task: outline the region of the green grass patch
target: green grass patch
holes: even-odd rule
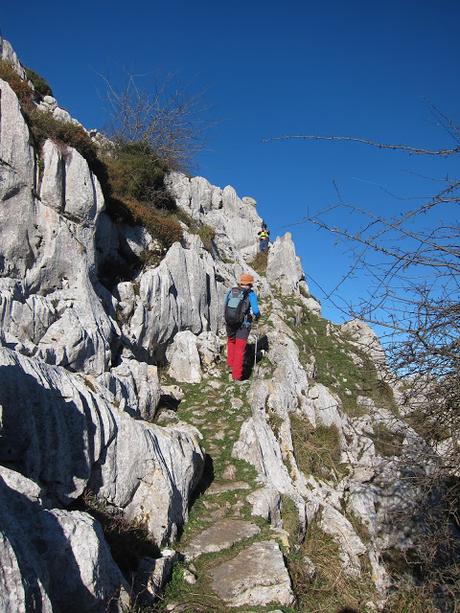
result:
[[[342,333],[339,327],[311,312],[292,298],[278,296],[284,306],[286,317],[286,322],[291,328],[300,350],[300,358],[302,363],[308,363],[311,355],[315,356],[317,371],[317,381],[321,383],[337,394],[341,401],[344,411],[351,416],[359,416],[365,414],[366,410],[358,404],[357,399],[360,395],[372,398],[378,406],[386,408],[397,415],[397,409],[391,388],[388,384],[380,380],[372,359],[364,352],[360,350],[347,339],[346,335]]]
[[[291,498],[285,495],[282,495],[281,500],[281,512],[283,523],[283,528],[289,533],[289,542],[291,547],[298,544],[300,536],[300,530],[299,513],[297,507]]]

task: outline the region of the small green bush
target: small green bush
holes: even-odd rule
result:
[[[53,94],[51,88],[45,79],[30,68],[25,68],[27,79],[31,81],[34,86],[36,92],[43,97],[47,95],[52,96]]]
[[[212,252],[212,244],[215,237],[215,230],[211,227],[205,224],[199,226],[196,232],[201,239],[204,247],[208,252]]]
[[[157,157],[151,150],[147,143],[118,143],[114,151],[104,159],[106,165],[113,194],[121,200],[132,199],[153,204],[156,208],[174,210],[175,204],[165,187],[164,181],[168,168],[165,162]]]
[[[41,147],[47,139],[73,147],[87,160],[90,166],[94,165],[97,159],[97,149],[90,137],[82,127],[76,124],[57,119],[49,112],[34,108],[27,116],[31,130],[37,146]]]

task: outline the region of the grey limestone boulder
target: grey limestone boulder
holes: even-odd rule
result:
[[[106,611],[121,611],[119,600],[120,591],[128,588],[120,571],[114,562],[103,536],[101,527],[92,517],[85,513],[44,507],[41,500],[41,487],[20,474],[0,466],[0,554],[3,570],[0,574],[0,609],[6,613],[37,611],[49,612],[80,611],[89,610],[102,613]]]
[[[205,179],[201,177],[196,177],[189,179],[183,174],[175,172],[168,175],[167,184],[179,207],[183,209],[197,220],[214,228],[216,233],[214,241],[220,255],[233,260],[237,259],[239,252],[254,256],[257,250],[257,232],[261,226],[262,220],[259,216],[252,201],[240,199],[233,187],[228,186],[223,189],[213,186]]]
[[[24,69],[18,58],[16,53],[13,48],[10,42],[6,40],[0,35],[0,58],[5,61],[12,65],[15,70],[20,77],[24,79],[26,78],[26,74]]]
[[[233,558],[213,568],[210,573],[212,578],[214,591],[231,607],[254,606],[264,606],[274,603],[289,606],[294,602],[294,597],[289,576],[285,566],[282,553],[277,543],[273,541],[262,541],[255,543],[241,552]]]
[[[185,249],[178,243],[174,243],[158,267],[146,270],[139,279],[139,295],[133,315],[126,329],[126,333],[133,345],[149,355],[154,353],[157,348],[166,345],[178,331],[189,330],[196,335],[208,330],[217,331],[222,319],[224,288],[216,278],[215,269],[211,255],[203,249]]]
[[[341,405],[337,397],[332,394],[329,389],[323,385],[318,383],[311,387],[308,391],[308,398],[307,402],[312,404],[315,415],[315,421],[327,427],[334,426],[338,429],[339,434],[341,434],[344,419],[340,411]]]
[[[247,500],[252,506],[252,515],[259,516],[267,520],[270,524],[276,528],[282,528],[281,511],[281,497],[278,491],[274,487],[266,486],[256,490],[247,496]]]
[[[0,92],[2,104],[0,119],[0,180],[0,201],[2,213],[2,222],[0,227],[1,245],[0,271],[2,275],[21,278],[25,275],[29,262],[34,259],[34,247],[37,242],[38,232],[34,229],[35,216],[33,190],[35,183],[35,167],[34,152],[30,142],[30,136],[19,106],[18,99],[8,83],[0,80]]]
[[[5,290],[5,283],[16,284],[17,292],[9,295],[2,307],[3,334],[7,334],[11,345],[30,354],[39,355],[48,362],[99,374],[105,370],[111,359],[111,344],[116,325],[106,313],[96,292],[94,239],[96,221],[104,205],[101,189],[97,180],[89,170],[86,161],[72,148],[60,149],[50,141],[45,142],[42,187],[43,200],[36,197],[36,166],[28,129],[22,116],[16,96],[7,83],[1,82],[2,110],[0,121],[0,156],[3,162],[0,166],[0,195],[2,207],[2,223],[0,227],[0,273],[3,278],[1,291]]]
[[[143,522],[160,545],[174,538],[187,515],[189,497],[201,474],[204,457],[197,440],[197,431],[191,427],[178,425],[172,428],[163,428],[133,419],[95,391],[81,378],[61,368],[49,366],[6,349],[0,349],[0,401],[1,411],[0,462],[8,464],[42,485],[44,491],[66,504],[79,497],[87,486],[96,494],[121,510],[129,520]]]
[[[297,295],[306,307],[313,312],[319,315],[321,311],[321,307],[317,300],[311,296],[305,278],[300,259],[296,254],[294,245],[291,234],[288,232],[282,237],[278,237],[270,248],[268,256],[266,275],[268,282],[285,296]]]
[[[166,354],[169,364],[168,374],[178,382],[196,383],[202,382],[202,375],[200,361],[197,345],[197,337],[190,331],[178,332],[174,338],[173,342],[168,348]]]
[[[121,364],[100,376],[97,380],[111,391],[114,401],[118,403],[119,407],[132,415],[147,420],[153,420],[161,393],[157,367],[143,362],[122,357]]]
[[[365,322],[359,319],[353,319],[341,325],[341,330],[349,336],[351,340],[360,350],[369,355],[380,370],[385,366],[385,354],[376,334],[372,328]]]
[[[203,554],[218,552],[229,548],[238,542],[255,536],[260,533],[260,528],[254,524],[240,519],[231,519],[226,518],[218,521],[195,536],[187,545],[183,553],[187,561],[192,560]]]
[[[299,293],[300,282],[304,279],[304,274],[300,263],[300,259],[296,256],[295,249],[291,234],[288,232],[282,237],[278,237],[271,247],[269,251],[266,276],[268,281],[278,289],[282,294],[287,296],[295,293]]]
[[[296,505],[299,515],[300,532],[304,531],[306,525],[305,504],[301,495],[294,484],[283,460],[283,454],[279,443],[268,423],[263,410],[259,409],[253,409],[253,415],[242,424],[239,439],[234,445],[232,452],[232,457],[245,460],[254,466],[261,482],[281,493],[290,497]]]
[[[366,553],[366,547],[354,530],[352,525],[346,517],[336,509],[329,505],[323,509],[321,520],[321,527],[325,532],[333,537],[338,543],[341,549],[341,558],[346,572],[352,576],[360,576],[361,568],[359,557]]]

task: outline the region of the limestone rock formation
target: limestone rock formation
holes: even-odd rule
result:
[[[2,349],[0,355],[2,383],[0,394],[2,417],[0,459],[35,481],[43,484],[44,491],[55,496],[64,504],[78,497],[87,486],[104,499],[123,510],[128,519],[143,521],[160,544],[172,539],[187,515],[188,498],[200,475],[203,459],[194,430],[184,425],[168,430],[134,420],[94,391],[90,382],[68,372],[22,356],[10,350]],[[29,407],[28,419],[24,420],[23,407]]]
[[[38,609],[45,612],[60,611],[122,611],[118,604],[120,592],[128,588],[125,580],[113,560],[99,524],[87,513],[48,508],[43,505],[41,488],[37,484],[16,472],[1,466],[0,471],[0,525],[2,532],[0,540],[0,554],[2,565],[0,600],[0,609],[6,613],[26,612]]]
[[[247,605],[260,606],[275,603],[288,606],[294,601],[290,580],[285,567],[279,546],[273,541],[263,541],[254,544],[241,552],[231,560],[223,563],[212,571],[213,587],[217,594],[231,607],[239,607]]]

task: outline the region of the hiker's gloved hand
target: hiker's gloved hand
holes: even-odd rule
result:
[[[257,322],[260,318],[260,314],[258,314],[254,316],[255,321]]]

